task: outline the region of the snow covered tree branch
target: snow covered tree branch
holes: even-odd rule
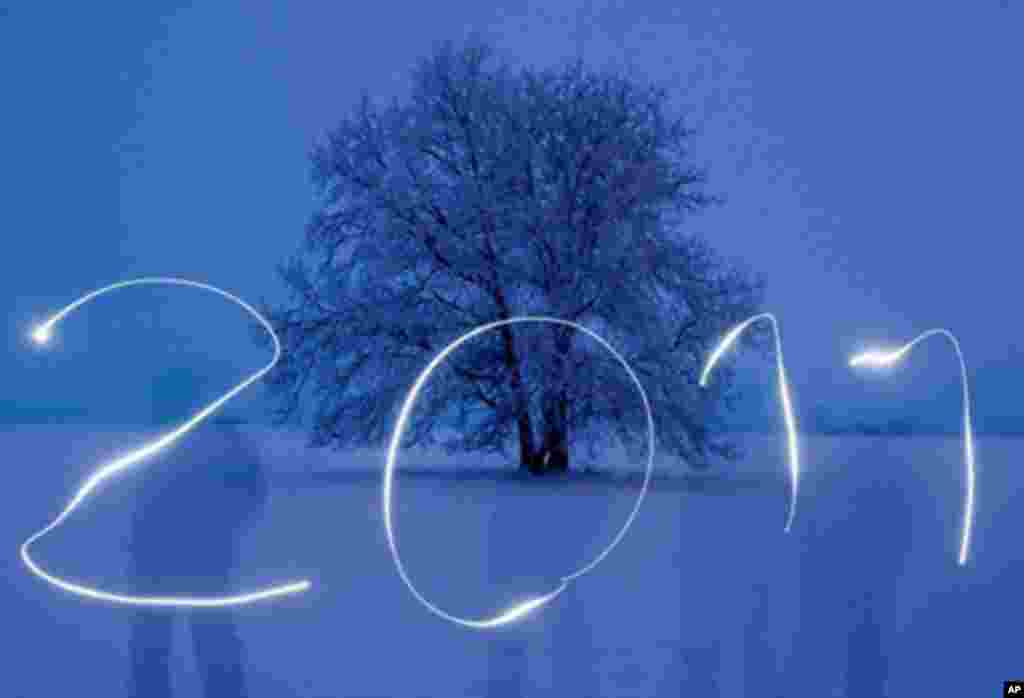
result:
[[[307,227],[304,248],[278,270],[292,297],[286,306],[266,309],[282,339],[285,354],[270,378],[279,423],[299,417],[303,405],[313,402],[312,444],[343,447],[381,444],[388,436],[397,406],[418,372],[447,342],[479,324],[520,315],[549,315],[585,324],[618,348],[639,373],[653,403],[660,449],[700,466],[708,453],[731,456],[734,446],[711,428],[716,406],[729,396],[732,375],[725,369],[709,392],[697,387],[697,373],[708,349],[727,327],[758,311],[763,285],[747,271],[721,259],[699,235],[686,231],[693,216],[719,200],[704,191],[705,172],[690,162],[691,130],[666,112],[667,90],[637,83],[610,72],[592,73],[579,61],[556,69],[512,71],[487,45],[472,40],[464,45],[444,44],[415,67],[411,99],[380,108],[367,97],[310,153],[319,204]],[[536,473],[569,468],[571,445],[600,443],[611,438],[643,442],[644,410],[627,373],[595,342],[572,329],[547,324],[506,326],[470,342],[430,379],[408,433],[407,443],[496,451],[516,448],[520,466]]]

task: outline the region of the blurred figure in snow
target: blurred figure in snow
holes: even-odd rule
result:
[[[208,597],[234,594],[232,571],[236,564],[240,534],[265,506],[268,488],[265,475],[254,451],[236,425],[214,414],[142,465],[130,540],[130,549],[138,594]],[[231,608],[139,607],[135,612],[131,636],[131,694],[137,698],[168,698],[172,695],[170,660],[172,652],[174,618],[181,617],[190,625],[193,648],[205,698],[246,697],[243,649]],[[153,383],[154,421],[160,435],[182,424],[221,393],[211,393],[208,381],[187,368],[166,371]]]
[[[854,621],[847,638],[846,695],[869,698],[885,696],[888,676],[888,658],[883,650],[881,632],[872,591],[866,591],[860,598],[851,600],[849,606]]]
[[[885,608],[894,602],[896,585],[904,572],[913,545],[914,515],[911,502],[921,501],[924,486],[909,463],[894,462],[891,437],[866,436],[848,440],[844,469],[830,476],[826,486],[818,484],[819,498],[805,510],[804,550],[800,557],[800,622],[793,656],[816,657],[811,669],[820,683],[807,683],[808,664],[794,660],[790,665],[791,693],[828,690],[833,672],[845,674],[848,686],[884,686],[889,665],[881,660],[896,649],[885,644],[894,634],[887,633]]]

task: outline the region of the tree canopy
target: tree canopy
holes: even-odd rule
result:
[[[472,40],[462,45],[443,44],[414,67],[410,99],[380,107],[367,96],[311,151],[312,179],[319,197],[300,251],[278,269],[292,300],[267,312],[283,342],[283,358],[269,376],[278,423],[298,418],[312,402],[311,444],[342,447],[377,445],[388,439],[398,407],[419,371],[450,341],[483,323],[525,315],[548,315],[586,325],[622,353],[640,377],[653,406],[659,450],[701,466],[709,453],[727,457],[736,454],[729,437],[713,429],[717,405],[729,401],[732,371],[723,366],[709,390],[697,386],[698,371],[712,344],[729,326],[758,311],[763,285],[749,271],[719,256],[691,226],[693,216],[722,200],[705,191],[706,171],[692,162],[692,131],[669,111],[669,91],[606,71],[591,71],[580,60],[550,69],[511,68],[487,44]],[[483,334],[464,345],[435,373],[417,406],[405,442],[410,445],[442,444],[453,450],[517,451],[520,465],[534,472],[567,469],[574,446],[643,442],[647,421],[634,383],[607,350],[581,332],[557,325],[517,324]],[[758,344],[756,332],[743,341]]]

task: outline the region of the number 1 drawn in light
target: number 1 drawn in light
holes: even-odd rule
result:
[[[310,587],[310,582],[306,580],[284,584],[249,593],[229,596],[203,597],[181,596],[135,596],[111,593],[65,580],[47,573],[28,555],[31,545],[61,524],[101,482],[112,477],[170,445],[229,400],[265,374],[277,363],[281,354],[280,342],[270,323],[254,308],[236,296],[208,284],[172,277],[146,277],[116,283],[89,293],[63,308],[35,328],[30,335],[37,345],[46,345],[52,337],[53,327],[67,315],[90,300],[117,289],[139,285],[172,285],[193,287],[213,292],[239,305],[256,318],[271,336],[274,346],[274,357],[266,366],[199,411],[190,419],[172,431],[100,468],[85,481],[62,512],[48,525],[28,538],[20,548],[21,560],[32,573],[55,587],[84,597],[116,603],[140,606],[213,607],[241,605],[304,591]]]
[[[726,350],[734,344],[742,332],[750,325],[759,320],[768,320],[772,326],[775,343],[775,351],[779,390],[787,436],[791,489],[791,500],[787,519],[784,530],[789,533],[794,519],[800,469],[796,422],[792,407],[786,374],[779,330],[777,321],[773,313],[762,313],[747,319],[730,330],[711,354],[702,371],[699,382],[701,387],[706,387],[709,374]]]
[[[963,420],[963,437],[967,486],[965,490],[961,543],[957,563],[962,566],[966,563],[973,524],[975,504],[975,465],[969,391],[966,364],[958,341],[954,335],[947,330],[939,328],[926,331],[899,349],[887,351],[872,350],[855,355],[849,361],[850,368],[862,366],[877,368],[889,366],[901,360],[911,348],[928,337],[938,335],[946,337],[952,344],[959,362],[962,386]]]

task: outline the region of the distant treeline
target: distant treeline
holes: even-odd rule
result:
[[[86,423],[90,421],[90,413],[86,408],[76,407],[45,407],[4,404],[0,406],[0,423],[9,424],[51,424],[74,423]]]
[[[924,435],[959,436],[961,432],[960,421],[955,416],[950,424],[934,424],[906,417],[896,417],[877,419],[852,419],[847,422],[810,418],[799,419],[799,431],[804,434],[825,435],[903,436]],[[1024,435],[1024,419],[1013,417],[994,417],[975,417],[972,422],[974,432],[979,435]],[[775,433],[784,428],[781,420],[767,420],[729,425],[723,430],[732,433]]]
[[[94,413],[85,408],[75,407],[42,407],[7,405],[0,405],[0,424],[12,425],[51,424],[111,425],[116,424],[148,426],[152,420],[149,414],[127,415],[115,415]],[[251,422],[241,417],[229,414],[211,416],[212,421],[216,423],[247,424]]]
[[[902,436],[925,435],[960,436],[960,423],[954,414],[949,424],[934,424],[908,417],[869,418],[857,417],[844,422],[830,415],[798,416],[800,432],[805,434],[830,435]],[[103,424],[148,425],[149,415],[127,416],[100,415],[80,407],[50,407],[18,406],[0,404],[0,424],[14,425],[19,424]],[[974,417],[973,427],[977,435],[1024,435],[1024,418],[993,416]],[[720,428],[722,432],[768,434],[777,433],[784,428],[780,417],[767,417],[759,419],[737,420]],[[274,428],[271,424],[233,414],[220,414],[211,418],[213,422]]]

